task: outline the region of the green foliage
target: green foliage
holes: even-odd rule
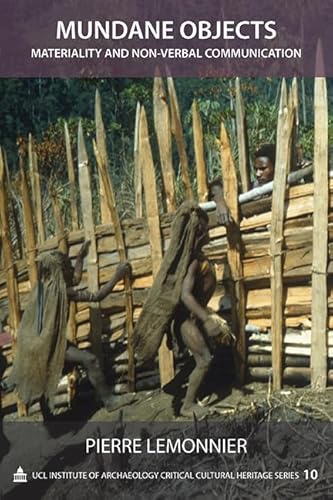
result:
[[[303,157],[309,159],[313,158],[314,144],[314,132],[313,128],[303,127],[302,126],[300,130],[299,139],[299,143]]]
[[[64,213],[69,215],[69,195],[63,127],[64,120],[68,121],[71,137],[74,166],[77,162],[76,140],[78,119],[82,118],[87,147],[91,164],[96,214],[98,210],[98,177],[92,149],[92,139],[95,135],[94,114],[94,99],[96,87],[101,92],[103,106],[103,113],[110,164],[110,172],[114,185],[121,217],[132,217],[134,213],[134,181],[133,150],[135,113],[138,101],[146,107],[154,160],[157,170],[157,175],[160,180],[159,159],[156,137],[153,132],[152,79],[4,79],[0,80],[0,91],[2,98],[0,110],[0,143],[6,150],[9,166],[13,176],[17,170],[17,143],[23,144],[27,151],[27,134],[32,133],[38,156],[43,189],[51,179],[56,184]],[[206,161],[209,179],[221,173],[219,137],[222,117],[228,130],[235,160],[237,160],[237,143],[235,117],[234,79],[220,78],[176,79],[175,84],[178,96],[192,178],[195,183],[192,119],[191,107],[194,99],[198,102],[203,127]],[[280,80],[269,78],[253,79],[241,79],[241,86],[247,117],[250,159],[261,143],[275,141]],[[305,157],[313,158],[313,79],[303,79],[299,81],[300,109],[299,143]],[[178,201],[182,196],[181,183],[179,179],[178,156],[173,144],[174,162],[176,172]],[[329,139],[331,144],[333,137],[333,116],[329,117]],[[332,81],[328,80],[328,95],[331,102]]]

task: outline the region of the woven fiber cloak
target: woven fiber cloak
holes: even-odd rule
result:
[[[199,223],[198,206],[192,202],[184,202],[177,211],[171,229],[171,241],[162,261],[161,266],[152,286],[134,331],[136,355],[139,363],[150,360],[155,356],[160,345],[164,334],[167,332],[174,315],[176,308],[180,301],[182,286],[185,277],[191,260],[195,238]]]
[[[31,292],[30,298],[21,320],[17,335],[16,354],[13,365],[13,369],[9,378],[10,382],[15,384],[20,399],[27,405],[44,396],[51,410],[54,406],[54,396],[63,370],[66,346],[66,329],[68,313],[66,286],[63,275],[63,255],[59,252],[44,253],[38,258],[39,276],[38,282]]]

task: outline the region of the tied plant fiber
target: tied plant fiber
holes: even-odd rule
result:
[[[66,345],[66,329],[68,313],[68,307],[66,285],[63,275],[64,256],[59,252],[49,252],[41,255],[38,259],[39,279],[32,291],[18,330],[16,354],[10,378],[10,382],[16,385],[16,389],[21,400],[27,405],[44,396],[51,410],[54,406],[54,397],[64,364]]]
[[[162,261],[161,266],[152,286],[134,331],[136,354],[139,362],[148,361],[154,357],[161,343],[163,336],[168,330],[169,326],[180,300],[183,281],[187,272],[191,259],[196,233],[199,225],[198,206],[192,202],[184,202],[177,211],[171,229],[171,241]]]
[[[216,313],[210,310],[208,320],[214,322],[216,326],[217,326],[219,330],[219,334],[213,337],[208,335],[208,340],[210,345],[214,347],[221,346],[227,346],[236,344],[236,337],[233,333],[227,321]]]

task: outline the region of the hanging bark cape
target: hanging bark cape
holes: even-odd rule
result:
[[[177,211],[171,230],[171,241],[165,254],[159,271],[152,286],[134,331],[136,354],[139,363],[147,361],[154,357],[161,343],[164,333],[166,333],[180,299],[183,281],[187,272],[193,250],[194,241],[199,223],[198,206],[191,202],[184,202]]]
[[[66,329],[68,308],[66,286],[63,276],[63,255],[59,252],[53,252],[39,256],[39,281],[31,292],[29,302],[25,310],[18,330],[16,354],[11,375],[10,382],[15,384],[19,397],[25,404],[29,404],[44,395],[51,410],[53,409],[53,402],[58,383],[60,379],[64,364],[66,344]]]

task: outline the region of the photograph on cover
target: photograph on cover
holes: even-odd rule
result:
[[[318,23],[331,16],[330,1],[323,1],[321,12],[299,0],[303,18],[288,24],[285,10],[259,15],[253,2],[241,2],[234,14],[229,1],[206,13],[176,8],[174,1],[168,18],[159,1],[154,3],[156,11],[138,14],[140,2],[113,3],[112,17],[102,1],[100,16],[88,15],[86,2],[82,2],[82,16],[73,16],[76,1],[51,6],[42,15],[36,26],[26,8],[7,19],[8,38],[14,25],[22,28],[12,46],[8,45],[8,68],[1,41],[0,80],[0,483],[1,497],[17,499],[24,495],[35,498],[148,498],[329,498],[333,495],[332,474],[333,364],[332,337],[332,247],[333,133],[331,61],[327,32],[310,25],[309,14],[319,13]],[[29,21],[39,29],[29,36]],[[135,9],[129,17],[129,3]]]
[[[67,446],[64,436],[82,426],[82,436],[95,436],[90,422],[103,422],[100,433],[109,436],[108,422],[117,422],[110,435],[126,434],[126,422],[133,422],[133,436],[141,437],[139,422],[156,426],[157,437],[168,431],[179,439],[182,428],[174,423],[205,420],[211,426],[209,435],[217,447],[220,435],[245,439],[228,442],[232,453],[241,452],[253,424],[276,423],[282,421],[301,426],[332,419],[332,402],[328,395],[313,391],[322,381],[322,367],[313,350],[312,319],[314,305],[313,248],[312,230],[315,194],[313,170],[316,139],[322,148],[323,135],[316,136],[316,127],[321,129],[326,111],[327,148],[331,132],[327,107],[333,82],[327,81],[327,96],[322,81],[267,79],[177,79],[156,77],[152,79],[65,80],[61,79],[1,79],[3,100],[2,121],[9,125],[2,131],[1,178],[2,255],[1,306],[2,414],[9,433],[2,431],[4,466],[12,465],[10,443],[14,434],[26,433],[27,422],[44,422],[45,432],[37,436],[53,449]],[[282,269],[275,278],[271,258],[276,250],[279,227],[273,220],[284,207]],[[271,450],[293,455],[295,443],[273,445]],[[273,314],[283,323],[283,337],[279,346],[274,345],[279,333]],[[327,381],[330,385],[330,333],[328,329]],[[278,310],[279,297],[275,281],[282,279],[284,293]],[[98,439],[93,437],[86,446],[98,454]],[[37,465],[49,473],[49,458]],[[81,452],[74,470],[81,467],[85,457]],[[273,181],[282,185],[272,195]],[[37,467],[29,458],[26,467]],[[322,188],[317,203],[325,197]],[[14,443],[12,460],[17,460]]]

